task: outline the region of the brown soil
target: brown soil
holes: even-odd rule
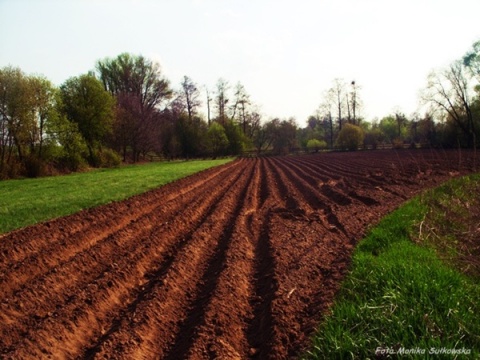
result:
[[[69,358],[194,359],[295,358],[307,347],[309,338],[329,306],[347,269],[353,248],[369,227],[408,198],[453,176],[471,171],[472,163],[468,153],[463,153],[460,164],[457,152],[405,151],[337,153],[277,158],[242,159],[218,168],[208,170],[136,197],[9,233],[0,237],[0,356],[6,358]]]

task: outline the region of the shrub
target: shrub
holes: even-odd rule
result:
[[[323,140],[313,139],[308,140],[306,147],[307,146],[308,151],[312,151],[317,152],[322,149],[324,149],[327,147],[327,143]]]
[[[121,163],[121,158],[119,154],[113,150],[109,148],[103,148],[99,154],[100,160],[100,166],[109,168],[114,167],[118,167]]]
[[[344,125],[341,131],[340,131],[336,140],[336,146],[343,150],[350,150],[354,151],[358,149],[363,143],[364,139],[364,133],[362,129],[358,126],[348,123]]]

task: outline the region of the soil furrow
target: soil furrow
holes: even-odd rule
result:
[[[172,211],[166,211],[161,219],[155,220],[151,215],[143,224],[132,223],[135,225],[116,233],[116,237],[110,236],[90,248],[88,252],[75,255],[67,262],[56,267],[51,268],[44,274],[40,278],[36,277],[37,272],[33,272],[33,279],[24,287],[13,295],[12,299],[22,298],[22,303],[16,303],[6,298],[8,289],[3,293],[2,316],[4,325],[22,319],[23,326],[15,331],[20,332],[25,330],[21,329],[30,328],[30,323],[37,323],[42,319],[48,318],[48,314],[57,311],[62,308],[62,304],[71,301],[77,287],[84,287],[88,284],[101,278],[104,273],[123,270],[121,264],[115,263],[114,268],[109,260],[117,256],[121,259],[135,253],[141,253],[143,248],[138,246],[138,239],[147,238],[152,233],[157,232],[168,223],[180,215],[183,204],[181,200],[177,206],[172,206]],[[195,208],[204,206],[210,202],[215,203],[217,199],[213,197],[209,199],[196,199],[185,215],[189,218],[195,215]],[[6,325],[0,329],[0,334],[5,331],[12,334],[13,329]],[[219,180],[220,184],[228,184],[222,176]],[[230,184],[235,181],[231,177]],[[161,213],[154,214],[158,217]],[[76,274],[73,278],[71,274]],[[88,238],[83,240],[87,242]]]
[[[84,252],[102,254],[103,252],[100,247],[115,239],[122,238],[122,243],[114,244],[119,250],[127,240],[134,240],[133,234],[137,237],[143,237],[150,231],[156,231],[156,226],[152,227],[152,213],[164,216],[164,222],[168,222],[170,218],[175,216],[182,210],[184,202],[189,202],[199,198],[204,191],[200,186],[190,187],[190,192],[184,191],[174,196],[169,196],[146,209],[142,206],[136,208],[141,209],[139,214],[128,216],[117,226],[110,226],[110,224],[104,224],[99,228],[100,224],[94,224],[88,229],[82,233],[77,232],[70,238],[66,238],[63,243],[58,243],[47,252],[33,255],[31,261],[24,260],[10,264],[10,268],[5,270],[0,279],[0,284],[3,290],[0,300],[7,298],[15,291],[22,287],[29,286],[41,275],[53,270],[58,277],[59,270],[73,261]],[[230,176],[226,171],[220,171],[220,182]],[[100,264],[102,259],[95,259]],[[62,251],[58,251],[60,245]]]
[[[255,248],[260,240],[259,228],[261,224],[261,204],[265,202],[265,192],[262,197],[261,176],[261,160],[257,160],[252,176],[245,194],[239,199],[239,208],[235,222],[225,235],[231,240],[224,254],[224,260],[213,291],[205,307],[204,314],[196,330],[188,357],[193,358],[205,357],[214,358],[245,358],[249,355],[245,351],[248,347],[248,342],[245,325],[253,315],[249,300],[253,291],[254,273]],[[229,307],[224,306],[225,298],[230,298]],[[174,356],[183,356],[176,350]]]
[[[105,350],[105,344],[109,345],[117,339],[121,338],[126,331],[130,331],[141,321],[136,319],[142,318],[141,309],[154,297],[154,293],[164,285],[164,281],[178,255],[183,252],[191,240],[194,234],[217,209],[217,204],[241,175],[240,172],[237,176],[229,180],[228,186],[222,191],[217,193],[213,201],[206,201],[202,199],[206,210],[201,212],[201,217],[191,224],[187,233],[178,233],[176,241],[173,242],[170,249],[166,251],[166,256],[148,273],[143,276],[149,280],[145,284],[141,286],[140,290],[136,296],[113,322],[108,330],[95,344],[85,351],[85,358],[93,358],[99,353]],[[219,188],[222,185],[213,184]]]
[[[159,207],[159,199],[166,203],[202,186],[206,182],[223,174],[228,174],[229,169],[236,165],[234,163],[224,165],[213,170],[209,169],[201,172],[207,177],[201,181],[190,181],[189,177],[179,180],[175,183],[170,185],[168,190],[163,187],[140,195],[134,196],[124,202],[117,202],[92,209],[88,209],[70,216],[57,219],[6,234],[0,235],[0,251],[2,262],[0,262],[0,272],[12,266],[12,264],[19,263],[37,255],[43,251],[55,252],[57,246],[65,246],[68,240],[68,245],[74,245],[76,239],[84,239],[85,235],[103,238],[120,229],[126,224],[137,220],[146,214],[150,213]],[[87,234],[91,229],[95,229],[95,233]],[[28,236],[18,236],[20,232]],[[105,229],[102,233],[99,228]]]
[[[175,340],[176,335],[188,316],[187,310],[203,299],[200,293],[206,284],[204,274],[207,270],[211,260],[218,252],[219,240],[227,222],[232,220],[232,210],[230,205],[242,186],[247,186],[248,180],[248,172],[247,168],[251,166],[245,160],[241,175],[230,190],[223,192],[222,198],[218,200],[215,206],[202,223],[193,232],[182,234],[185,244],[180,248],[177,255],[167,264],[162,264],[165,271],[155,274],[154,281],[148,295],[143,297],[143,301],[136,304],[134,313],[123,317],[121,324],[105,341],[95,345],[92,354],[99,358],[115,349],[120,349],[125,356],[132,358],[153,357],[164,357],[165,353]],[[138,343],[126,341],[125,337],[132,334],[136,335],[132,339],[142,339]]]
[[[225,315],[218,314],[212,319],[209,313],[209,306],[221,306],[221,300],[220,304],[213,305],[216,296],[223,290],[227,290],[228,294],[223,293],[220,297],[223,301],[226,296],[232,295],[231,301],[241,300],[242,294],[236,294],[241,299],[235,299],[235,291],[240,289],[228,288],[219,288],[224,278],[225,271],[231,268],[231,263],[227,264],[227,260],[233,261],[229,257],[229,250],[239,250],[235,234],[237,221],[244,216],[244,212],[250,209],[248,192],[252,189],[251,183],[255,174],[256,166],[254,165],[249,171],[247,180],[235,195],[234,202],[230,206],[235,207],[227,222],[223,224],[223,231],[218,240],[218,244],[205,272],[196,299],[191,306],[189,312],[180,327],[177,338],[164,359],[181,359],[193,356],[193,358],[203,357],[214,358],[218,357],[223,358],[227,354],[227,358],[235,354],[234,345],[224,342],[220,348],[228,352],[218,353],[215,344],[211,343],[213,339],[222,340],[229,330],[225,320],[235,323],[235,315],[238,308],[234,307],[235,311]],[[207,341],[203,340],[202,344],[205,348],[193,349],[196,340],[201,337],[202,328],[209,326],[212,331],[207,337]],[[241,266],[236,271],[241,273],[229,274],[231,276],[238,276],[244,281],[248,281],[248,273],[243,273]],[[237,337],[241,336],[241,328],[239,333],[234,333]],[[239,306],[245,305],[241,302]],[[222,310],[218,308],[214,310]],[[243,245],[248,246],[248,243]]]
[[[356,243],[368,228],[410,196],[451,177],[470,172],[475,161],[473,152],[430,149],[319,154],[315,155],[246,159],[192,176],[147,193],[0,236],[0,357],[9,359],[26,358],[71,358],[208,359],[215,358],[296,359],[309,344],[308,339],[330,306],[349,265],[350,257]]]
[[[111,296],[120,297],[120,293],[125,297],[127,297],[129,288],[137,283],[139,280],[127,280],[134,278],[133,274],[141,274],[136,277],[142,281],[142,269],[144,274],[149,267],[145,263],[149,257],[148,254],[152,252],[152,247],[158,254],[160,251],[160,246],[165,246],[165,239],[159,238],[158,234],[150,234],[157,237],[150,243],[148,237],[142,239],[137,236],[141,235],[137,232],[132,234],[137,243],[136,247],[134,243],[131,250],[136,250],[123,254],[119,253],[120,257],[119,258],[120,260],[118,264],[114,263],[113,270],[111,267],[95,279],[95,283],[89,284],[87,288],[90,287],[101,288],[108,293],[114,283],[118,291],[113,291]],[[69,297],[69,301],[63,306],[58,307],[58,305],[48,312],[47,316],[41,318],[43,323],[50,321],[53,315],[55,317],[61,317],[61,313],[68,313],[71,309],[79,306],[79,297],[74,295]],[[100,297],[101,293],[94,293],[96,294],[84,295],[82,298],[90,305],[89,303],[94,303],[94,299]],[[97,257],[92,259],[93,264],[89,263],[81,262],[78,263],[79,271],[83,269],[89,270],[89,265],[94,265],[98,262]],[[115,281],[116,273],[127,274],[131,275],[120,281]],[[40,297],[36,302],[40,302],[44,306],[50,306],[49,302],[44,300]],[[230,174],[231,179],[230,184],[232,186],[235,182],[235,178]],[[216,204],[218,198],[213,197],[210,201],[211,203]],[[205,198],[198,202],[201,206],[205,206]],[[34,314],[33,319],[38,323],[39,318]],[[173,226],[174,231],[181,228],[181,226]],[[235,173],[239,174],[241,173],[241,169],[236,169]],[[48,294],[47,287],[43,286],[42,289]],[[147,240],[142,242],[140,246],[138,246],[138,241],[140,240]],[[114,246],[119,243],[117,241],[113,241],[112,245]],[[217,190],[222,188],[221,184],[217,185]],[[119,305],[114,301],[112,301],[112,305]],[[153,246],[157,241],[158,245],[154,248]],[[82,309],[85,307],[81,304],[79,308]],[[184,226],[184,221],[178,223]],[[107,286],[98,285],[97,283],[103,284]],[[158,255],[154,254],[154,256],[149,256],[152,258]],[[61,281],[60,285],[66,281]],[[12,331],[9,328],[7,332]],[[162,220],[158,223],[162,224]],[[162,244],[158,242],[162,240]],[[76,312],[80,312],[78,308]],[[84,312],[89,316],[88,312]],[[36,333],[40,332],[36,329]],[[95,315],[101,315],[101,313]],[[156,223],[156,221],[151,222]]]

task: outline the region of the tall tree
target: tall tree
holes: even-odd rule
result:
[[[468,146],[476,146],[475,132],[475,128],[472,110],[472,96],[471,92],[473,87],[464,65],[462,61],[459,60],[452,63],[448,68],[438,71],[434,71],[429,75],[427,88],[423,96],[424,100],[447,115],[447,120],[453,121],[466,137]]]
[[[97,69],[106,90],[110,91],[113,95],[124,94],[130,94],[135,96],[140,103],[142,108],[147,109],[152,109],[158,107],[170,97],[172,93],[169,86],[169,82],[164,78],[161,72],[160,64],[147,59],[141,55],[137,56],[127,53],[122,53],[113,59],[109,58],[104,59],[97,62]]]
[[[100,165],[95,151],[100,147],[105,137],[112,129],[112,125],[114,114],[114,99],[103,87],[101,82],[92,75],[88,74],[68,79],[60,88],[64,112],[69,120],[77,124],[79,130],[86,142],[89,153],[89,161],[91,165],[96,166]]]
[[[15,148],[20,161],[23,162],[27,150],[26,146],[29,142],[30,138],[30,134],[35,125],[35,122],[32,110],[32,94],[29,81],[27,77],[19,68],[8,67],[0,70],[0,111],[1,119],[5,129],[7,144],[3,144],[2,159],[4,159],[8,151],[8,160],[11,160],[12,150]]]
[[[352,81],[351,84],[350,99],[350,103],[352,116],[351,123],[355,125],[359,123],[357,118],[360,102],[358,91],[360,89],[356,81]]]
[[[470,70],[472,74],[478,78],[480,81],[480,39],[473,44],[471,49],[464,55],[463,60],[463,64]]]
[[[123,151],[125,159],[127,150],[131,147],[133,161],[137,161],[141,153],[161,148],[160,139],[161,124],[159,112],[164,109],[160,109],[172,95],[169,83],[163,76],[159,64],[151,61],[142,56],[138,56],[127,53],[123,53],[113,59],[107,58],[97,62],[97,70],[105,88],[117,98],[118,111],[120,115],[119,120],[115,127],[116,138],[122,140],[122,144],[117,144]]]
[[[215,105],[217,109],[217,120],[220,124],[225,125],[227,118],[227,104],[229,101],[227,91],[228,93],[229,86],[228,82],[221,78],[217,82],[216,96],[215,99]]]
[[[36,176],[40,175],[43,158],[43,147],[45,139],[45,129],[56,108],[56,97],[57,89],[45,78],[38,76],[26,76],[19,68],[7,67],[0,70],[0,173],[17,159],[22,165],[28,176]]]
[[[339,132],[342,128],[342,124],[343,120],[342,115],[342,111],[345,106],[346,96],[345,83],[343,79],[336,78],[333,83],[333,85],[328,92],[329,94],[330,101],[332,101],[336,109],[337,113],[337,117]]]
[[[212,99],[210,95],[210,92],[207,86],[205,86],[206,95],[207,105],[207,118],[208,126],[210,126],[211,120],[211,108],[210,106]]]
[[[231,120],[235,120],[238,115],[239,122],[243,124],[243,129],[245,134],[245,114],[247,105],[250,103],[249,96],[246,91],[245,87],[239,82],[235,85],[234,101],[231,107]]]
[[[32,133],[31,142],[31,150],[33,153],[35,146],[39,157],[43,157],[43,147],[45,139],[45,133],[47,125],[47,121],[51,118],[57,116],[57,99],[58,101],[57,93],[58,91],[49,80],[43,77],[30,77],[30,83],[33,99],[33,107],[32,109],[35,115],[37,125],[34,129],[34,133]]]
[[[196,113],[198,108],[201,104],[199,98],[200,94],[198,89],[195,83],[188,77],[184,75],[184,78],[181,84],[182,90],[182,98],[185,104],[186,109],[188,114],[189,120],[191,123],[193,121],[193,117]]]

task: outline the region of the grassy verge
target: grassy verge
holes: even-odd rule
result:
[[[480,204],[480,175],[455,180],[416,198],[384,219],[359,245],[354,252],[351,271],[344,282],[332,309],[313,340],[313,349],[305,355],[305,359],[442,358],[480,358],[480,285],[475,254],[479,245],[480,218],[470,211],[471,217],[466,215],[465,208],[477,208]]]
[[[49,219],[74,213],[83,209],[114,201],[121,200],[136,194],[141,193],[202,170],[228,162],[233,159],[222,159],[218,160],[158,163],[127,166],[114,169],[103,169],[85,173],[79,173],[66,176],[48,177],[44,178],[0,181],[0,233],[2,233]]]

